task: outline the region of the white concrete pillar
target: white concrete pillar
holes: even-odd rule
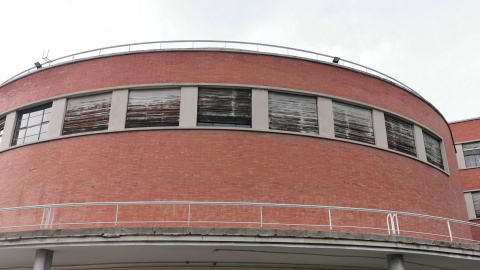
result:
[[[440,146],[442,157],[444,168],[444,170],[446,173],[450,173],[449,168],[448,160],[447,158],[445,144],[443,138],[440,142]]]
[[[388,145],[386,129],[384,113],[380,111],[373,109],[372,111],[373,123],[375,142],[376,146],[384,149],[388,149]]]
[[[327,98],[321,97],[317,97],[318,125],[319,123],[319,135],[324,137],[333,138],[335,137],[334,126],[333,111],[333,107],[332,100]]]
[[[53,251],[51,250],[44,249],[40,249],[36,251],[36,253],[35,260],[33,270],[50,270],[52,265],[53,255]]]
[[[181,90],[180,114],[179,123],[179,127],[192,127],[197,126],[197,114],[198,92],[198,87],[182,87]]]
[[[14,134],[16,123],[17,112],[9,112],[11,113],[7,114],[4,126],[4,130],[1,143],[0,144],[0,151],[9,147],[12,141]]]
[[[268,90],[252,89],[252,129],[265,130],[269,129],[268,100]]]
[[[467,192],[463,194],[465,199],[468,216],[470,220],[478,218],[476,216],[476,214],[475,209],[473,201],[472,193],[471,192]]]
[[[417,153],[417,157],[421,160],[425,162],[427,162],[425,147],[423,136],[423,132],[422,128],[416,125],[414,125],[414,132],[416,149]]]
[[[456,144],[455,146],[456,152],[456,156],[459,169],[466,169],[466,165],[464,157],[463,149],[461,144]]]
[[[387,255],[388,269],[391,270],[405,270],[403,258],[403,255],[395,254],[389,254],[391,255]]]
[[[65,98],[61,98],[63,99],[54,100],[52,104],[52,108],[50,118],[47,135],[47,138],[53,138],[61,136],[62,134],[63,125],[66,108],[67,99]]]
[[[111,106],[109,118],[109,123],[108,130],[121,130],[125,128],[126,117],[128,102],[128,90],[117,90],[112,92],[112,97]]]

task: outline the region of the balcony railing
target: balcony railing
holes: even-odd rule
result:
[[[441,217],[413,213],[374,209],[311,205],[234,202],[213,202],[152,201],[148,202],[107,202],[56,204],[16,207],[0,209],[0,231],[8,231],[89,227],[146,226],[177,226],[244,227],[263,228],[325,230],[409,236],[436,240],[475,243],[480,242],[469,238],[472,229],[480,231],[480,224]]]
[[[297,57],[318,61],[333,63],[343,67],[349,68],[375,76],[390,82],[423,99],[417,92],[403,83],[379,71],[351,61],[328,55],[311,51],[282,46],[271,45],[267,44],[247,42],[212,40],[175,40],[173,41],[160,41],[137,43],[127,44],[105,47],[97,49],[85,51],[65,56],[51,60],[45,57],[45,62],[41,63],[42,67],[52,67],[57,65],[75,61],[111,55],[147,51],[176,50],[176,49],[191,50],[215,49],[218,50],[240,50]],[[27,75],[38,71],[37,67],[32,67],[17,74],[5,81],[1,86]]]

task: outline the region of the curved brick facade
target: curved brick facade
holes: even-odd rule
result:
[[[179,51],[132,54],[82,61],[47,69],[15,81],[0,88],[0,113],[42,100],[92,90],[107,88],[127,89],[132,86],[159,84],[194,84],[236,85],[293,89],[317,93],[358,102],[400,115],[431,130],[443,139],[448,162],[449,174],[412,158],[376,148],[342,141],[286,134],[232,130],[208,130],[191,129],[138,131],[96,134],[54,140],[11,149],[0,153],[0,206],[5,207],[60,203],[118,201],[224,201],[327,205],[394,210],[438,216],[468,221],[453,143],[447,123],[433,108],[418,98],[391,84],[363,74],[326,64],[284,57],[232,52]],[[416,229],[431,225],[418,224],[413,221],[401,229]],[[318,221],[308,213],[298,214],[307,223]],[[462,229],[458,236],[470,238],[470,230]],[[249,213],[238,209],[238,217],[249,218]],[[285,217],[273,214],[271,218],[273,223]]]

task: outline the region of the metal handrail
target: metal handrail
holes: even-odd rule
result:
[[[273,53],[267,49],[269,48],[285,50],[286,53],[276,52],[275,54],[290,56],[295,56],[295,53],[307,53],[301,57],[317,61],[323,61],[319,57],[327,58],[330,63],[337,57],[312,51],[283,46],[273,45],[262,43],[218,40],[173,40],[171,41],[159,41],[135,43],[110,46],[76,53],[43,62],[41,65],[50,67],[65,63],[86,59],[123,53],[132,53],[140,51],[156,51],[158,50],[189,49],[197,50],[202,49],[211,49],[213,48],[226,50],[227,49],[237,49],[232,47],[234,45],[249,45],[255,48],[252,50],[242,48],[242,50],[269,53]],[[423,99],[419,94],[405,84],[394,78],[372,68],[347,60],[338,58],[338,65],[376,76],[391,82],[411,93]],[[17,74],[8,79],[0,85],[0,87],[10,82],[20,78],[38,70],[35,66]],[[131,47],[143,45],[153,45],[157,44],[159,49],[135,50]],[[174,44],[176,43],[180,45],[166,49],[162,49],[162,44]],[[112,53],[105,53],[105,50],[124,48],[123,50]],[[185,45],[186,44],[191,46],[185,48],[179,44]],[[90,54],[84,58],[80,56],[85,54]],[[201,44],[206,42],[208,45]],[[221,46],[213,46],[216,44]],[[94,52],[94,56],[90,55]]]
[[[442,217],[406,212],[376,209],[348,207],[293,204],[260,203],[240,202],[206,202],[184,201],[137,201],[135,202],[99,202],[79,203],[51,204],[2,208],[0,209],[0,213],[5,212],[38,209],[43,209],[43,214],[41,224],[17,224],[10,226],[2,226],[0,229],[29,227],[40,226],[40,229],[50,229],[54,226],[71,225],[104,224],[110,224],[112,225],[136,223],[140,224],[159,223],[186,223],[189,227],[192,224],[216,223],[221,224],[255,224],[261,227],[265,225],[302,226],[309,227],[324,227],[332,230],[335,228],[353,228],[386,231],[390,234],[399,235],[402,233],[410,233],[431,236],[439,236],[447,238],[451,241],[460,240],[475,242],[480,241],[454,236],[450,225],[453,223],[476,227],[480,227],[480,224],[459,220]],[[119,206],[134,206],[136,205],[188,205],[188,216],[185,220],[159,221],[118,221]],[[247,206],[258,207],[260,211],[259,221],[192,221],[190,217],[191,205],[224,206]],[[323,209],[328,210],[328,224],[289,224],[265,222],[263,216],[263,209],[266,207],[278,207],[291,208],[314,209]],[[54,223],[55,212],[55,208],[84,207],[90,206],[116,206],[115,221],[102,221],[82,222]],[[387,214],[387,223],[385,228],[379,228],[356,226],[348,226],[337,224],[332,224],[332,210],[378,213]],[[398,216],[406,216],[436,220],[446,222],[446,228],[448,228],[448,235],[444,235],[427,232],[418,232],[406,230],[400,230],[399,226]],[[396,224],[389,218],[395,216],[395,220]]]

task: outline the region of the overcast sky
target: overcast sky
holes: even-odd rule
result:
[[[40,1],[0,0],[0,62],[0,81],[4,81],[15,74],[32,66],[34,62],[41,60],[43,50],[50,49],[50,59],[77,52],[107,46],[129,43],[163,40],[196,39],[210,39],[244,41],[273,44],[304,49],[341,57],[376,69],[401,81],[415,90],[437,107],[449,121],[480,117],[480,1],[445,0],[403,0],[375,1],[371,0],[291,1],[286,0],[254,1],[215,0],[193,1],[182,0],[132,1],[66,1]]]

